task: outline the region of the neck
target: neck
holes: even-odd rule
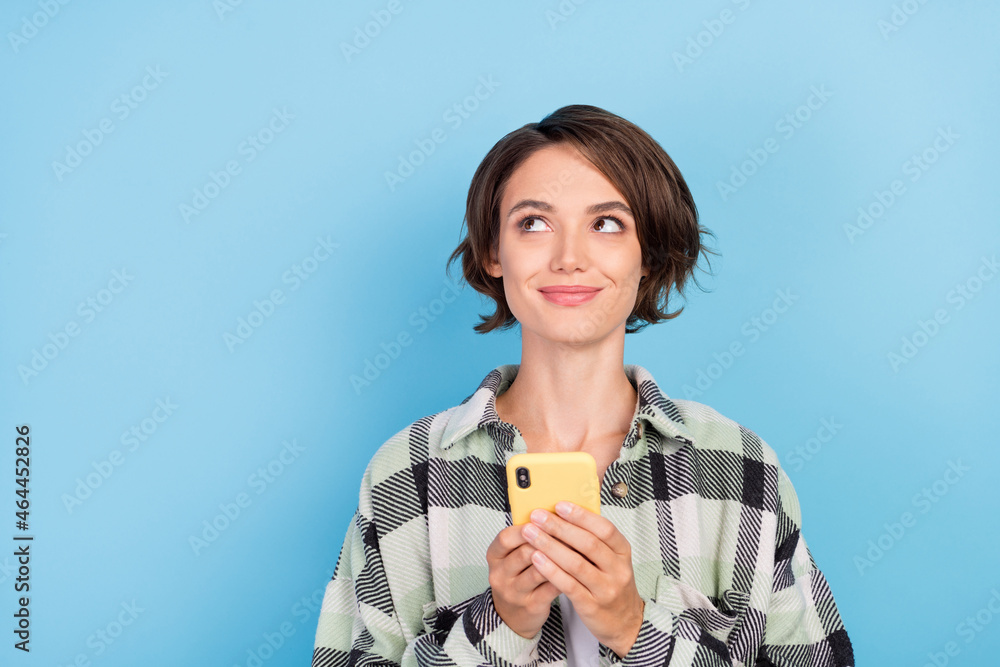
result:
[[[511,385],[497,399],[497,410],[501,419],[517,426],[529,441],[545,444],[546,451],[576,451],[590,449],[597,443],[616,443],[616,453],[624,433],[628,432],[639,397],[624,371],[622,353],[597,355],[584,350],[563,348],[535,354],[525,347],[517,375]]]

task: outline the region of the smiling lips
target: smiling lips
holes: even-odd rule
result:
[[[544,287],[539,289],[543,296],[549,301],[558,305],[571,306],[579,305],[587,302],[594,298],[602,288],[576,285],[577,286],[563,285],[552,285],[554,286]]]

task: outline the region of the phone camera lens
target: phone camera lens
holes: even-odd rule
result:
[[[516,478],[517,484],[519,488],[528,488],[530,485],[530,479],[527,467],[518,467],[516,470]]]

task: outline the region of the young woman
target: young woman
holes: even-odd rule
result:
[[[461,257],[464,280],[496,302],[496,312],[474,328],[479,333],[521,325],[522,362],[495,367],[461,404],[415,421],[392,437],[376,451],[362,478],[359,501],[321,607],[312,665],[634,665],[853,666],[853,650],[826,580],[805,544],[797,496],[773,449],[752,431],[700,403],[667,397],[643,366],[623,364],[625,334],[681,314],[665,310],[671,288],[681,292],[703,248],[695,203],[679,171],[662,147],[633,123],[597,107],[572,104],[506,135],[490,150],[473,177],[467,200],[467,235],[450,259]],[[588,451],[598,463],[601,514],[565,502],[554,513],[536,509],[529,524],[512,526],[504,465],[516,453]]]

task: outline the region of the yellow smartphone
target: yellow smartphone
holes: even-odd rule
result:
[[[511,457],[506,464],[508,494],[513,526],[530,522],[530,512],[537,508],[542,508],[554,513],[556,503],[560,501],[570,501],[600,515],[600,495],[595,458],[587,452],[554,452],[550,453],[520,453]]]

